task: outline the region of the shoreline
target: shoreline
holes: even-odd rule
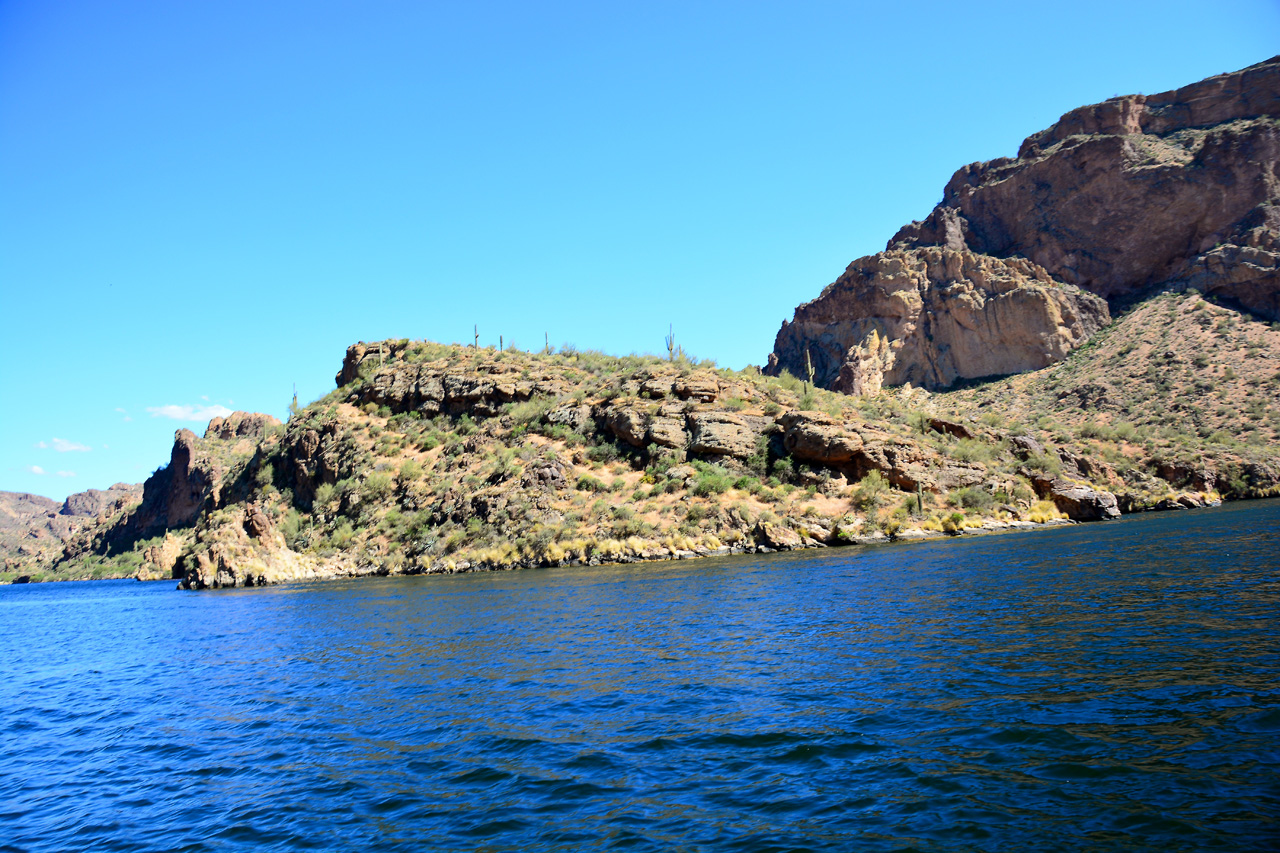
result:
[[[955,533],[916,528],[905,530],[892,536],[882,533],[830,544],[811,539],[795,545],[774,548],[766,545],[744,546],[725,546],[715,549],[669,551],[667,555],[627,555],[613,559],[565,560],[501,565],[477,563],[469,561],[440,561],[446,565],[418,571],[387,572],[372,564],[329,571],[316,571],[272,582],[213,586],[193,590],[181,585],[183,578],[145,578],[137,576],[54,578],[2,581],[0,587],[44,583],[75,583],[95,581],[178,582],[178,589],[201,591],[290,585],[372,577],[403,577],[531,570],[557,568],[575,568],[674,562],[722,557],[761,555],[799,551],[907,544],[948,539],[961,540],[968,537],[1039,531],[1049,529],[1094,524],[1105,524],[1157,513],[1221,508],[1225,506],[1280,498],[1262,497],[1218,502],[1199,507],[1162,507],[1127,513],[1118,518],[1095,522],[1076,521],[1068,518],[1057,518],[1039,522],[1016,520],[1004,522],[991,520]]]

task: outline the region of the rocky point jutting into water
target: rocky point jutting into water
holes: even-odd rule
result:
[[[816,299],[800,306],[778,334],[767,370],[805,376],[810,364],[820,385],[856,394],[907,382],[933,389],[949,387],[958,379],[1018,373],[1057,363],[1110,320],[1112,314],[1155,292],[1195,290],[1267,320],[1280,320],[1280,57],[1156,96],[1131,95],[1071,111],[1053,126],[1024,140],[1017,155],[961,168],[945,187],[943,200],[925,220],[909,224],[889,240],[887,251],[856,261]]]

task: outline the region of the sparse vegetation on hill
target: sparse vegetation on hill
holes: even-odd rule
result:
[[[1199,312],[1214,318],[1205,334],[1217,335],[1219,309],[1168,298],[1124,316],[1097,339],[1054,368],[943,394],[907,387],[856,398],[815,388],[788,374],[771,377],[684,358],[616,357],[570,349],[540,354],[401,341],[351,347],[334,393],[296,411],[285,426],[257,423],[247,435],[179,435],[174,459],[187,461],[180,475],[166,467],[148,482],[152,505],[173,506],[173,493],[197,497],[192,517],[147,527],[143,504],[100,526],[88,540],[32,579],[110,575],[181,576],[194,587],[256,584],[341,575],[434,572],[655,559],[870,542],[1114,515],[1115,511],[1203,504],[1219,497],[1267,494],[1280,480],[1272,439],[1275,384],[1258,383],[1258,361],[1223,353],[1222,369],[1234,371],[1229,400],[1242,412],[1263,408],[1264,444],[1219,440],[1229,421],[1216,413],[1194,444],[1171,446],[1164,427],[1144,418],[1145,406],[1165,405],[1158,381],[1085,409],[1076,388],[1093,383],[1119,389],[1109,370],[1135,370],[1148,346],[1160,350],[1169,315],[1158,324],[1141,311],[1177,312],[1199,328]],[[1237,318],[1230,333],[1271,348],[1271,327]]]

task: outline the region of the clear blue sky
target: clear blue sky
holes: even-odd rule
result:
[[[942,3],[702,2],[238,2],[3,0],[0,4],[0,326],[5,361],[0,382],[0,489],[52,496],[142,478],[167,459],[174,428],[201,430],[217,406],[284,414],[294,382],[304,403],[328,392],[347,344],[391,336],[466,341],[477,323],[483,343],[572,344],[619,354],[660,350],[669,322],[689,352],[734,367],[764,362],[779,324],[859,256],[879,250],[900,225],[928,214],[955,168],[1014,153],[1020,141],[1074,107],[1120,94],[1168,89],[1280,54],[1280,4],[1269,2]]]

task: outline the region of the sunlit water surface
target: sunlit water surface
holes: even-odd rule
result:
[[[176,592],[172,583],[103,582],[0,587],[0,850],[603,850],[1274,850],[1280,835],[1280,502],[1270,501],[1045,531],[920,544],[646,565],[373,580],[209,593]]]

